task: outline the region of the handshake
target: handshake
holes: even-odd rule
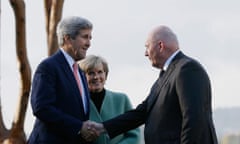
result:
[[[80,133],[82,138],[89,142],[92,141],[96,140],[101,134],[106,132],[105,128],[104,128],[103,124],[94,122],[89,120],[84,122],[83,121],[82,129],[81,127]]]

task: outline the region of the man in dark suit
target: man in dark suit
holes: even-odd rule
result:
[[[83,144],[87,143],[82,137],[83,135],[87,136],[87,128],[89,116],[89,94],[85,77],[82,71],[78,68],[76,68],[76,76],[79,81],[78,83],[74,75],[74,70],[73,66],[75,62],[82,59],[86,56],[86,52],[90,46],[90,41],[92,37],[92,23],[83,18],[74,16],[75,17],[67,17],[60,22],[57,28],[57,33],[60,49],[56,53],[42,61],[37,68],[33,79],[31,97],[31,104],[33,113],[36,119],[32,132],[28,141],[29,144]]]
[[[179,46],[177,38],[170,28],[164,26],[160,26],[151,31],[146,42],[146,49],[145,56],[147,56],[151,62],[153,67],[161,69],[161,73],[160,75],[152,87],[150,93],[146,99],[133,110],[110,120],[103,122],[103,124],[92,123],[92,130],[98,130],[98,133],[107,132],[111,139],[112,138],[119,134],[139,126],[145,124],[144,136],[145,136],[145,144],[218,144],[212,117],[211,94],[211,90],[210,81],[208,75],[199,62],[185,55],[179,50]],[[92,139],[89,136],[88,139]]]

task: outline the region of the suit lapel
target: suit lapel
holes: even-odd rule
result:
[[[79,73],[81,77],[83,86],[83,88],[86,100],[86,104],[87,106],[86,105],[87,111],[88,114],[89,112],[90,106],[89,105],[90,99],[90,95],[88,89],[87,82],[84,72],[80,69],[79,68]],[[75,81],[75,78],[74,79]]]
[[[80,94],[78,90],[78,87],[76,81],[74,77],[74,75],[70,67],[69,66],[69,65],[62,52],[61,51],[57,52],[59,53],[58,60],[59,64],[61,67],[62,71],[63,71],[65,76],[71,84],[75,91],[79,93]]]
[[[152,108],[156,102],[158,97],[159,97],[161,91],[165,91],[167,89],[163,89],[166,84],[167,86],[169,78],[172,74],[174,71],[176,65],[179,59],[184,56],[182,52],[179,52],[174,58],[168,68],[164,75],[161,78],[159,77],[153,86],[152,91],[151,89],[151,94],[149,100],[149,110],[150,112]]]
[[[153,86],[152,91],[151,89],[151,94],[149,100],[149,110],[150,112],[152,108],[156,102],[158,97],[159,96],[161,91],[166,90],[162,88],[166,85],[167,85],[168,81],[167,82],[168,78],[172,72],[173,72],[174,68],[169,68],[161,78],[159,77]]]
[[[69,65],[62,52],[59,50],[56,54],[59,65],[60,66],[62,71],[63,71],[64,77],[66,77],[67,81],[65,82],[69,82],[69,92],[72,91],[72,94],[77,97],[78,100],[81,106],[83,107],[82,103],[83,103],[81,98],[80,95],[80,94],[77,83],[76,82],[74,75],[70,67],[69,66]]]

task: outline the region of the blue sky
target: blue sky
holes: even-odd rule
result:
[[[157,77],[159,70],[152,68],[148,59],[144,55],[145,48],[144,45],[146,37],[149,31],[156,26],[164,24],[172,28],[176,33],[178,37],[180,45],[180,49],[186,54],[200,61],[207,71],[210,77],[212,84],[213,102],[213,108],[240,106],[239,85],[240,77],[239,73],[240,69],[240,63],[239,51],[240,45],[239,40],[240,26],[239,8],[240,2],[236,0],[224,0],[220,1],[216,0],[203,0],[199,1],[191,0],[170,0],[166,1],[152,0],[148,1],[144,0],[121,0],[117,1],[107,0],[98,1],[90,0],[86,1],[66,0],[64,4],[63,13],[63,17],[73,15],[81,16],[89,19],[94,24],[92,44],[87,54],[95,54],[103,56],[109,62],[110,70],[109,76],[105,87],[115,91],[120,91],[126,93],[130,98],[134,106],[141,102],[147,96],[152,84]],[[4,119],[9,127],[16,108],[20,87],[19,75],[15,49],[15,19],[8,0],[1,0],[1,100]],[[26,4],[27,32],[27,52],[33,74],[38,63],[47,56],[47,50],[45,26],[45,15],[42,1],[25,0]],[[27,132],[31,129],[34,118],[32,116],[30,106],[28,109],[25,128]]]

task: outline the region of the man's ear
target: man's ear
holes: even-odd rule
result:
[[[68,43],[72,40],[71,39],[70,35],[64,35],[63,40],[64,38],[64,43]]]
[[[64,35],[64,40],[70,40],[70,38],[71,40],[70,35]]]
[[[158,44],[160,51],[162,51],[164,47],[164,45],[162,41],[159,41]]]

